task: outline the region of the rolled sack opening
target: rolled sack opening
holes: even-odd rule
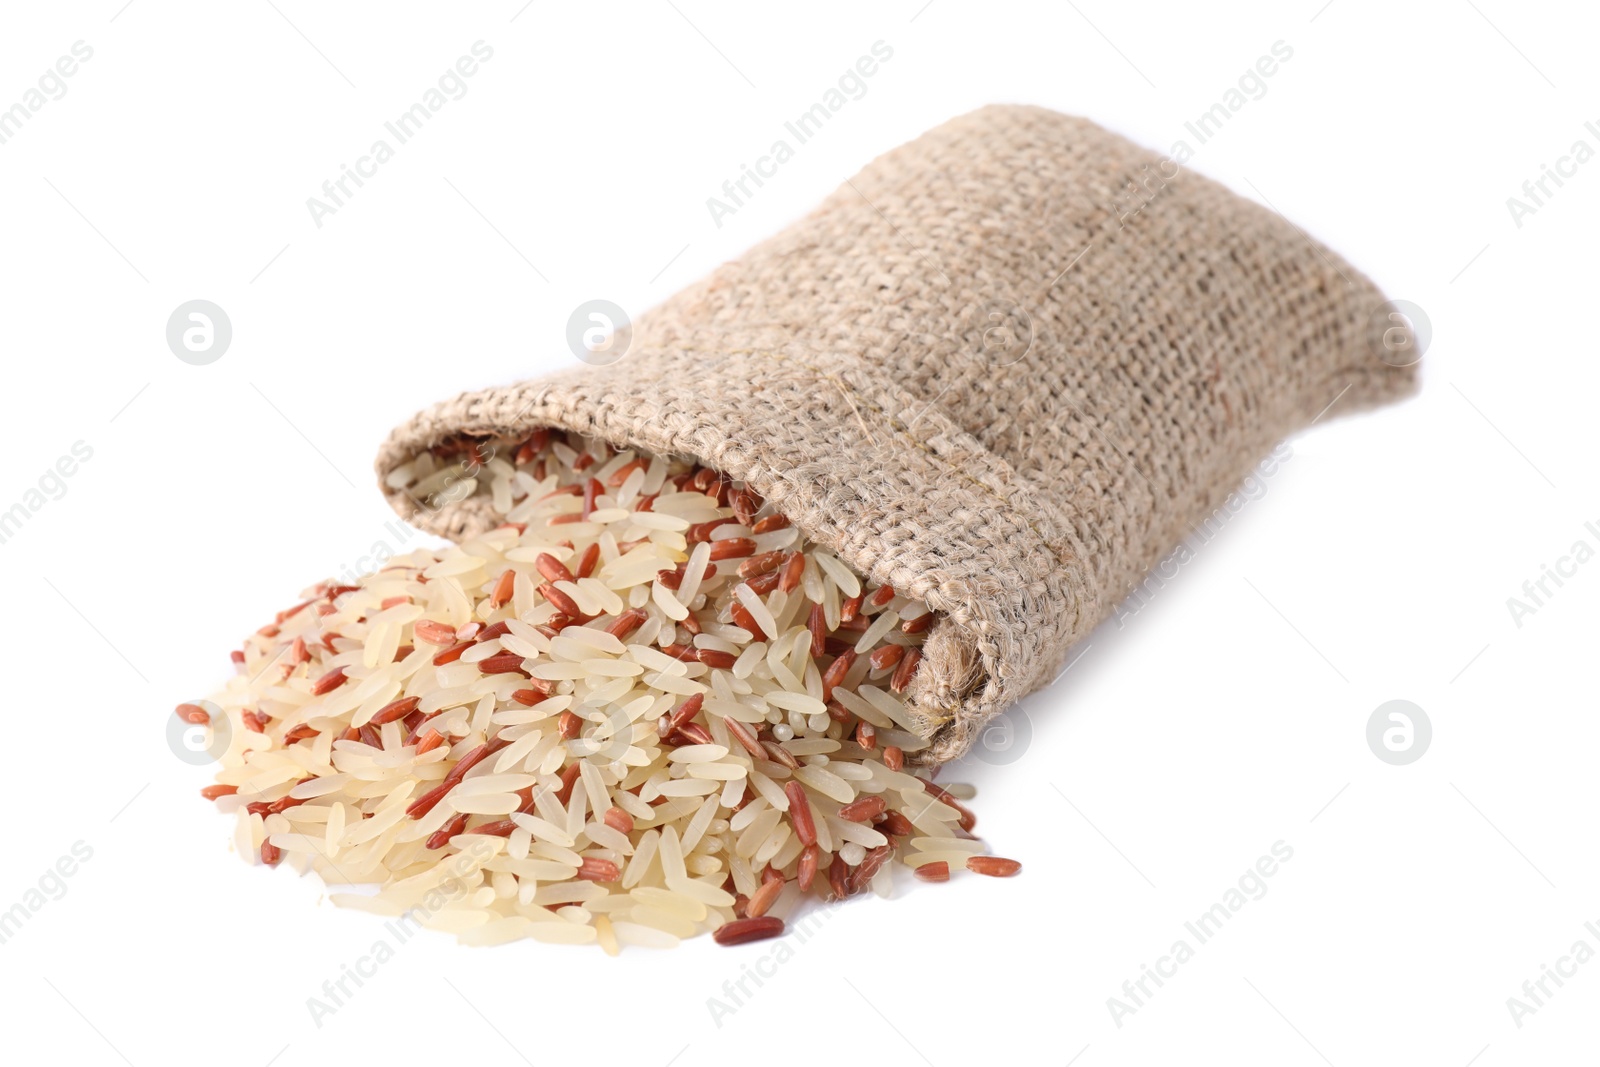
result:
[[[921,740],[921,747],[906,746],[908,761],[935,765],[963,755],[985,720],[1012,699],[1002,692],[990,667],[998,653],[983,654],[984,635],[995,630],[970,604],[983,605],[990,593],[910,572],[891,549],[899,539],[853,538],[840,535],[850,520],[816,521],[818,502],[800,503],[797,488],[805,473],[773,471],[753,462],[727,461],[738,449],[647,449],[629,434],[616,432],[593,419],[547,419],[526,422],[516,433],[456,431],[390,440],[376,466],[383,490],[398,514],[417,528],[460,542],[512,521],[507,515],[528,498],[509,500],[504,486],[497,502],[495,481],[505,481],[506,468],[520,470],[519,457],[529,460],[551,433],[564,431],[604,445],[613,456],[629,451],[646,462],[654,458],[704,467],[721,475],[711,493],[747,489],[816,545],[831,550],[862,582],[888,586],[926,606],[926,614],[910,621],[922,636],[919,661],[898,692],[911,719],[902,725]],[[893,670],[879,679],[882,685],[901,679]]]

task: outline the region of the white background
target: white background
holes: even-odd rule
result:
[[[1594,16],[1573,5],[1343,0],[1214,5],[931,3],[764,5],[654,0],[607,9],[511,0],[465,6],[96,0],[0,13],[0,108],[12,105],[79,39],[94,55],[0,150],[5,353],[0,511],[18,502],[77,440],[94,453],[0,550],[7,815],[0,911],[21,901],[78,841],[93,854],[0,950],[0,1012],[11,1060],[117,1064],[405,1062],[703,1064],[873,1059],[889,1063],[1515,1064],[1592,1062],[1600,962],[1588,963],[1517,1027],[1505,1002],[1581,939],[1600,951],[1600,868],[1594,836],[1598,561],[1586,564],[1519,626],[1506,603],[1581,539],[1600,549],[1595,477],[1595,264],[1600,161],[1586,164],[1518,227],[1505,202],[1580,139],[1599,149]],[[1031,102],[1081,114],[1161,150],[1188,139],[1193,168],[1281,211],[1429,316],[1434,331],[1419,399],[1361,418],[1324,418],[1253,500],[1137,615],[1099,630],[1066,676],[1012,716],[1031,736],[955,771],[979,786],[980,832],[1026,870],[1010,882],[967,877],[842,906],[720,1027],[707,1003],[776,944],[624,955],[530,944],[472,951],[431,933],[405,944],[339,1013],[314,1026],[305,1001],[384,936],[379,920],[322,904],[314,880],[246,866],[228,852],[230,824],[196,796],[209,775],[172,757],[163,734],[175,703],[202,696],[229,673],[227,651],[308,585],[394,537],[369,464],[389,427],[443,396],[567,365],[566,317],[595,296],[639,312],[794,219],[873,156],[951,116],[990,102]],[[704,204],[881,39],[894,55],[816,138],[719,229]],[[495,50],[466,88],[319,229],[305,204],[480,39]],[[1107,1005],[1280,839],[1294,858],[1120,1027]],[[194,297],[216,301],[233,321],[232,347],[208,367],[180,363],[163,338],[171,310]],[[1411,766],[1387,766],[1366,747],[1367,718],[1389,699],[1414,700],[1433,722],[1432,747]],[[1203,147],[1184,130],[1280,39],[1294,57]]]

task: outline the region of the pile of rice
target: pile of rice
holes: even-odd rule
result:
[[[940,787],[907,759],[923,748],[899,697],[916,670],[931,613],[889,587],[866,584],[829,551],[812,543],[748,489],[696,464],[616,451],[599,442],[540,432],[524,443],[454,442],[394,472],[390,484],[428,502],[480,493],[505,523],[458,546],[414,552],[351,584],[322,583],[234,652],[238,674],[211,700],[179,706],[179,718],[228,738],[216,782],[202,794],[237,816],[236,850],[257,862],[314,870],[329,884],[378,887],[375,894],[335,893],[335,903],[414,919],[478,946],[515,940],[665,947],[704,931],[726,945],[777,935],[806,898],[837,899],[868,890],[888,896],[897,864],[935,882],[958,870],[1012,875],[1016,862],[983,855],[962,786]]]

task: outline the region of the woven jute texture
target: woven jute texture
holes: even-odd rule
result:
[[[1366,278],[1280,216],[1085,120],[1030,107],[992,106],[955,119],[876,159],[805,218],[639,318],[619,362],[462,395],[424,411],[394,431],[377,458],[380,479],[421,451],[462,437],[521,440],[536,426],[558,426],[622,446],[694,458],[748,484],[858,571],[924,601],[941,614],[907,698],[933,743],[922,757],[936,763],[964,754],[987,719],[1056,676],[1070,650],[1201,519],[1214,511],[1275,442],[1316,419],[1396,399],[1415,388],[1415,369],[1384,360],[1385,298]],[[438,506],[386,489],[397,512],[423,528],[457,540],[492,526],[485,492]]]

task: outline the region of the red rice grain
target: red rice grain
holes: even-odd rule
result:
[[[712,542],[709,559],[713,562],[727,559],[751,556],[756,551],[756,543],[753,539],[746,537],[737,537]]]
[[[912,648],[906,651],[900,659],[899,664],[892,678],[890,686],[891,690],[896,693],[902,693],[910,683],[921,661],[922,655],[920,649]]]
[[[857,653],[851,647],[836,657],[821,677],[822,699],[825,702],[831,699],[833,689],[842,684],[845,677],[857,658]]]
[[[795,756],[778,741],[763,740],[761,744],[767,755],[774,762],[779,763],[791,770],[797,770],[800,765]]]
[[[841,624],[849,624],[858,621],[859,611],[864,599],[864,593],[858,593],[857,595],[849,597],[842,602],[840,618]]]
[[[642,470],[647,466],[643,458],[636,458],[613,472],[606,483],[609,488],[620,488],[635,470]]]
[[[208,725],[210,721],[210,715],[204,708],[192,703],[185,703],[177,706],[175,713],[181,721],[195,725]]]
[[[591,857],[585,857],[574,876],[580,879],[597,882],[615,882],[620,878],[621,872],[617,865],[612,861]]]
[[[818,870],[820,851],[817,845],[813,844],[807,846],[803,849],[798,863],[796,879],[798,886],[802,892],[809,891],[813,883]]]
[[[621,615],[606,628],[606,632],[619,639],[624,639],[630,635],[647,620],[648,614],[641,609],[631,609]]]
[[[416,710],[420,701],[419,697],[412,696],[398,699],[391,702],[378,710],[371,718],[369,722],[380,725],[401,720]]]
[[[555,606],[563,613],[574,616],[580,616],[581,612],[577,604],[567,594],[556,588],[554,584],[547,582],[538,586],[538,591],[543,598]]]
[[[824,654],[826,647],[826,618],[823,606],[820,602],[812,606],[808,615],[807,626],[812,635],[811,648],[811,655],[815,658],[819,658]]]
[[[740,524],[746,526],[754,526],[757,522],[756,516],[760,507],[760,499],[754,492],[746,487],[742,487],[735,490],[730,494],[729,501]],[[765,531],[755,530],[757,534]]]
[[[703,745],[715,743],[712,735],[703,727],[698,724],[691,723],[680,727],[669,741],[675,744],[684,745]]]
[[[768,637],[750,613],[742,604],[735,600],[730,603],[730,611],[736,625],[749,632],[755,641],[766,641]]]
[[[554,794],[557,801],[564,806],[569,803],[572,791],[581,771],[581,766],[577,762],[567,766],[560,775],[561,786]]]
[[[738,567],[737,572],[741,578],[748,579],[777,570],[784,562],[785,553],[781,551],[770,551],[759,555],[751,556],[743,561]]]
[[[535,567],[548,582],[566,581],[570,582],[574,581],[575,577],[566,566],[548,553],[542,553],[535,559]]]
[[[515,574],[513,569],[509,568],[502,572],[489,599],[490,607],[496,609],[502,607],[511,600]]]
[[[922,785],[925,791],[959,813],[958,825],[964,830],[970,833],[976,824],[976,816],[951,794],[939,786],[928,780],[922,780]]]
[[[523,656],[514,652],[503,652],[488,657],[478,662],[478,666],[482,674],[526,673],[523,666]]]
[[[445,847],[451,839],[465,831],[469,816],[465,812],[452,818],[442,827],[427,838],[425,847],[430,850],[435,850]]]
[[[761,596],[765,596],[777,588],[780,578],[779,571],[773,570],[749,579],[747,584],[751,590]]]
[[[869,850],[863,860],[851,870],[847,886],[851,894],[862,891],[892,855],[894,850],[892,845],[884,845]]]
[[[432,662],[434,666],[442,666],[459,660],[466,650],[470,648],[473,642],[469,641],[463,641],[439,653],[433,657]]]
[[[1009,877],[1018,873],[1021,868],[1020,862],[1010,859],[988,856],[972,856],[967,859],[966,864],[967,869],[973,872],[993,877]]]
[[[745,910],[746,916],[753,919],[764,916],[775,902],[786,884],[781,875],[775,879],[766,881],[749,897]]]
[[[757,759],[768,759],[768,754],[749,725],[732,718],[726,718],[724,723],[730,735],[748,754]]]
[[[904,837],[912,835],[915,831],[915,827],[905,815],[896,811],[889,811],[875,823],[875,828],[885,835],[895,837]]]
[[[869,823],[887,810],[887,801],[880,795],[867,795],[839,808],[838,817],[846,821],[861,823]]]
[[[784,787],[784,791],[789,801],[789,816],[796,836],[804,846],[816,845],[817,835],[810,803],[803,786],[799,782],[791,780]]]
[[[763,916],[736,920],[723,924],[713,934],[713,938],[719,945],[730,946],[776,937],[784,932],[785,924],[780,918]]]
[[[828,875],[829,883],[833,898],[837,900],[841,900],[850,895],[849,881],[851,868],[845,861],[841,854],[835,853]]]
[[[313,684],[311,690],[311,696],[321,696],[327,694],[345,682],[346,674],[343,666],[331,670],[318,678]]]
[[[880,671],[897,664],[902,660],[905,650],[903,646],[895,645],[885,645],[875,650],[870,656],[869,661],[873,671]]]

